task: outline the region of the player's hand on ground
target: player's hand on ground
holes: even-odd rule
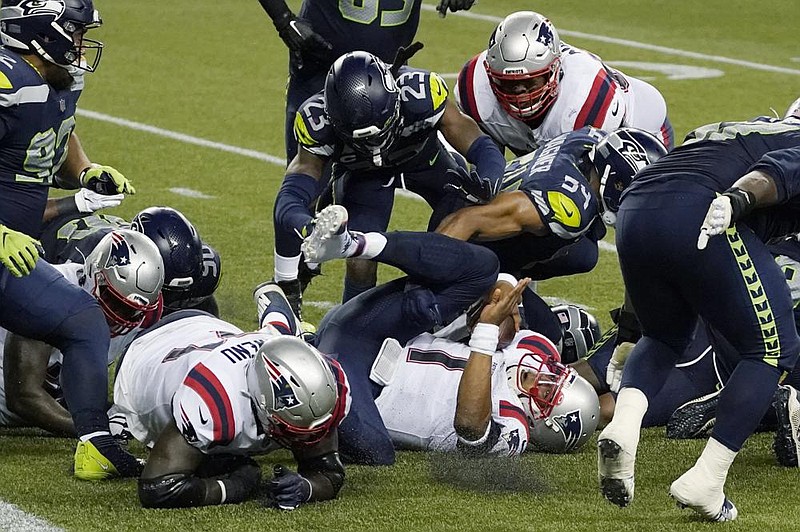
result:
[[[10,273],[16,277],[20,277],[28,275],[35,267],[36,262],[40,255],[41,245],[39,241],[23,233],[11,229],[0,223],[0,262],[8,269]]]
[[[614,351],[607,367],[606,376],[606,381],[609,387],[612,392],[618,392],[620,387],[625,364],[635,344],[630,342],[623,342],[615,347]]]
[[[84,213],[91,213],[106,208],[115,207],[121,204],[124,198],[124,194],[105,195],[96,193],[87,188],[81,188],[74,196],[74,201],[79,212]]]
[[[284,510],[293,510],[309,500],[311,496],[311,484],[307,479],[282,465],[278,464],[273,467],[274,477],[268,484],[269,497],[275,507]]]
[[[494,289],[487,302],[482,310],[478,322],[499,325],[510,316],[514,316],[515,312],[518,314],[518,306],[521,301],[523,292],[530,282],[530,278],[525,278],[517,282],[516,286],[512,287],[507,283],[499,283]]]
[[[122,193],[127,194],[135,194],[135,189],[129,180],[120,172],[113,167],[94,164],[83,170],[80,175],[80,182],[81,186],[101,195],[113,195]]]

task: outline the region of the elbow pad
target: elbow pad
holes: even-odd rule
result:
[[[138,479],[138,493],[141,504],[145,508],[174,508],[189,507],[205,505],[206,491],[205,481],[192,475],[182,474],[171,474],[149,479]]]
[[[275,201],[274,212],[274,219],[275,225],[291,232],[296,232],[304,238],[309,233],[313,219],[310,213],[309,206],[318,196],[318,181],[307,174],[286,174]]]
[[[298,464],[298,473],[309,479],[312,485],[312,493],[320,493],[321,490],[315,485],[316,478],[310,479],[309,475],[313,476],[322,475],[330,482],[330,486],[333,490],[333,494],[331,498],[335,498],[344,483],[345,475],[345,470],[337,452],[332,452],[313,458],[304,460]],[[318,475],[311,475],[316,473]]]
[[[479,457],[487,454],[492,450],[499,439],[501,434],[501,427],[494,419],[490,419],[490,422],[484,435],[478,440],[472,441],[462,438],[459,434],[456,445],[457,450],[467,457]]]

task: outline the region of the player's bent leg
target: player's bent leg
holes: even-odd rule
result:
[[[794,387],[787,385],[779,386],[774,398],[774,405],[778,421],[777,429],[773,441],[773,450],[779,464],[786,467],[798,467],[798,455],[800,455],[800,401],[798,397],[798,392]]]

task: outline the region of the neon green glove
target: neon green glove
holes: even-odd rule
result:
[[[80,177],[80,182],[81,186],[99,194],[106,195],[112,195],[120,193],[131,194],[135,194],[135,189],[127,178],[121,173],[113,167],[93,164],[81,172]]]
[[[39,257],[40,242],[25,234],[11,229],[1,224],[0,225],[0,262],[8,269],[10,273],[16,277],[21,277],[27,275],[34,269],[36,262]]]

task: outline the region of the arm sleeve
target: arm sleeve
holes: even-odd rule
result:
[[[296,232],[301,238],[307,236],[311,229],[310,225],[313,220],[309,210],[309,205],[319,194],[318,181],[306,174],[287,174],[284,179],[275,201],[274,216],[275,224],[289,231]]]
[[[483,134],[474,141],[467,152],[466,157],[469,162],[475,165],[478,175],[482,178],[487,178],[493,183],[502,180],[504,174],[506,162],[502,153],[498,147],[488,135]]]
[[[298,473],[300,474],[310,482],[312,488],[310,501],[320,501],[334,499],[337,495],[343,485],[345,477],[345,470],[337,452],[333,452],[308,459],[300,460],[298,464]]]

